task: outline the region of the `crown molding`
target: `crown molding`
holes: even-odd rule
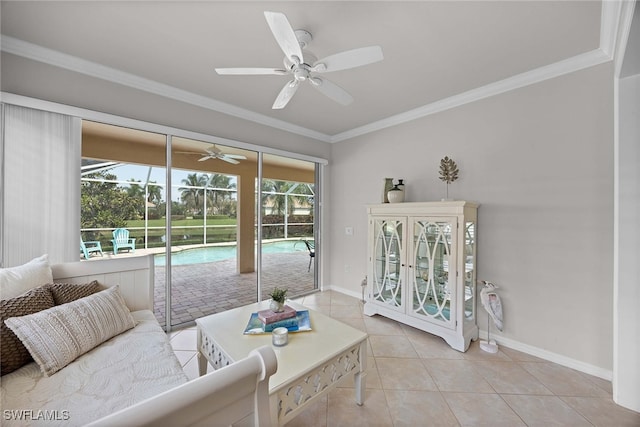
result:
[[[602,2],[599,48],[592,51],[523,73],[456,95],[378,121],[331,136],[331,143],[344,141],[359,136],[411,121],[482,99],[549,79],[577,71],[613,60],[620,50],[622,45],[626,44],[626,40],[621,40],[620,31],[620,26],[630,26],[635,0],[604,0]]]
[[[622,77],[623,69],[623,64],[626,52],[627,45],[631,31],[636,3],[635,1],[624,1],[619,12],[619,19],[612,31],[616,31],[616,36],[615,43],[612,47],[612,55],[615,66],[615,77]]]
[[[629,14],[633,12],[633,0],[603,0],[602,4],[599,48],[579,55],[495,82],[398,114],[355,128],[333,135],[329,135],[245,109],[234,105],[203,96],[80,58],[4,35],[1,39],[1,49],[6,52],[51,65],[183,102],[228,115],[324,142],[335,143],[418,119],[496,95],[607,62],[613,60],[621,45],[620,26],[627,24]]]
[[[623,4],[627,0],[615,1],[606,1],[602,1],[600,37],[600,49],[612,59],[616,45],[616,41],[618,37],[617,30],[619,24],[620,14]]]
[[[476,101],[557,77],[606,62],[611,60],[610,56],[598,49],[523,73],[434,102],[403,113],[399,114],[356,128],[335,135],[330,139],[333,143],[342,141],[397,125],[415,120]]]
[[[239,118],[295,134],[330,143],[331,137],[329,135],[245,109],[237,106],[200,95],[113,68],[24,41],[13,37],[2,35],[1,40],[1,50],[5,52],[86,75],[147,92]]]

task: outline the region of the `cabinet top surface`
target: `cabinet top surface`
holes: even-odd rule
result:
[[[467,207],[474,208],[478,208],[479,204],[476,202],[455,200],[447,201],[419,202],[386,203],[369,204],[365,205],[368,211],[381,209],[388,210],[401,210],[408,209],[415,210],[420,209],[441,208],[462,208]]]

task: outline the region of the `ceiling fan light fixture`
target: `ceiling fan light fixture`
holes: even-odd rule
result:
[[[295,80],[300,81],[304,81],[310,78],[309,70],[304,66],[300,66],[293,70],[293,73]]]

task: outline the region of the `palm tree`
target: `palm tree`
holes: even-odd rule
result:
[[[207,183],[209,177],[205,174],[199,175],[196,173],[187,175],[187,178],[182,180],[182,184],[186,186],[178,189],[181,193],[181,200],[187,207],[192,209],[192,213],[198,213],[199,210],[202,210],[204,192],[204,188]]]
[[[262,207],[265,208],[267,204],[271,204],[272,214],[279,215],[285,214],[285,205],[287,210],[287,216],[291,216],[297,206],[312,206],[310,198],[305,196],[313,194],[308,186],[290,182],[270,180],[263,180],[263,202]]]
[[[144,190],[139,181],[132,178],[126,182],[130,182],[129,186],[124,187],[125,191],[131,199],[134,205],[137,215],[141,217],[144,215],[145,208],[144,207]]]
[[[236,184],[231,182],[231,177],[219,174],[213,174],[210,179],[209,190],[211,205],[215,208],[215,212],[218,213],[224,204],[225,200],[231,200],[231,192],[223,190],[236,189]]]
[[[270,204],[271,208],[271,213],[275,215],[280,215],[284,214],[286,201],[286,193],[291,185],[289,182],[266,179],[262,183],[262,189],[263,197],[262,204],[263,214],[267,204]]]
[[[132,197],[137,198],[141,197],[144,193],[143,187],[140,185],[140,181],[134,180],[136,179],[131,178],[131,179],[127,181],[131,184],[127,187],[125,187],[125,189],[128,195]]]
[[[149,185],[147,186],[147,190],[148,196],[147,201],[156,205],[157,206],[162,200],[162,190],[161,186],[155,185]],[[151,180],[150,184],[156,184],[156,182]]]
[[[314,186],[311,184],[300,184],[294,188],[289,196],[291,200],[290,207],[290,211],[292,214],[296,207],[301,207],[310,208],[311,211],[313,211],[314,201],[314,193],[312,187]]]

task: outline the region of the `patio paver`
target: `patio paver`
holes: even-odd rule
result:
[[[257,273],[237,274],[236,269],[236,259],[172,267],[172,324],[175,326],[191,322],[197,318],[255,302],[257,289]],[[262,269],[262,299],[269,299],[268,294],[275,286],[289,288],[288,297],[299,296],[314,291],[314,270],[308,271],[309,254],[301,251],[292,253],[263,254]],[[157,266],[155,270],[155,303],[154,312],[160,323],[165,324],[165,266]]]

